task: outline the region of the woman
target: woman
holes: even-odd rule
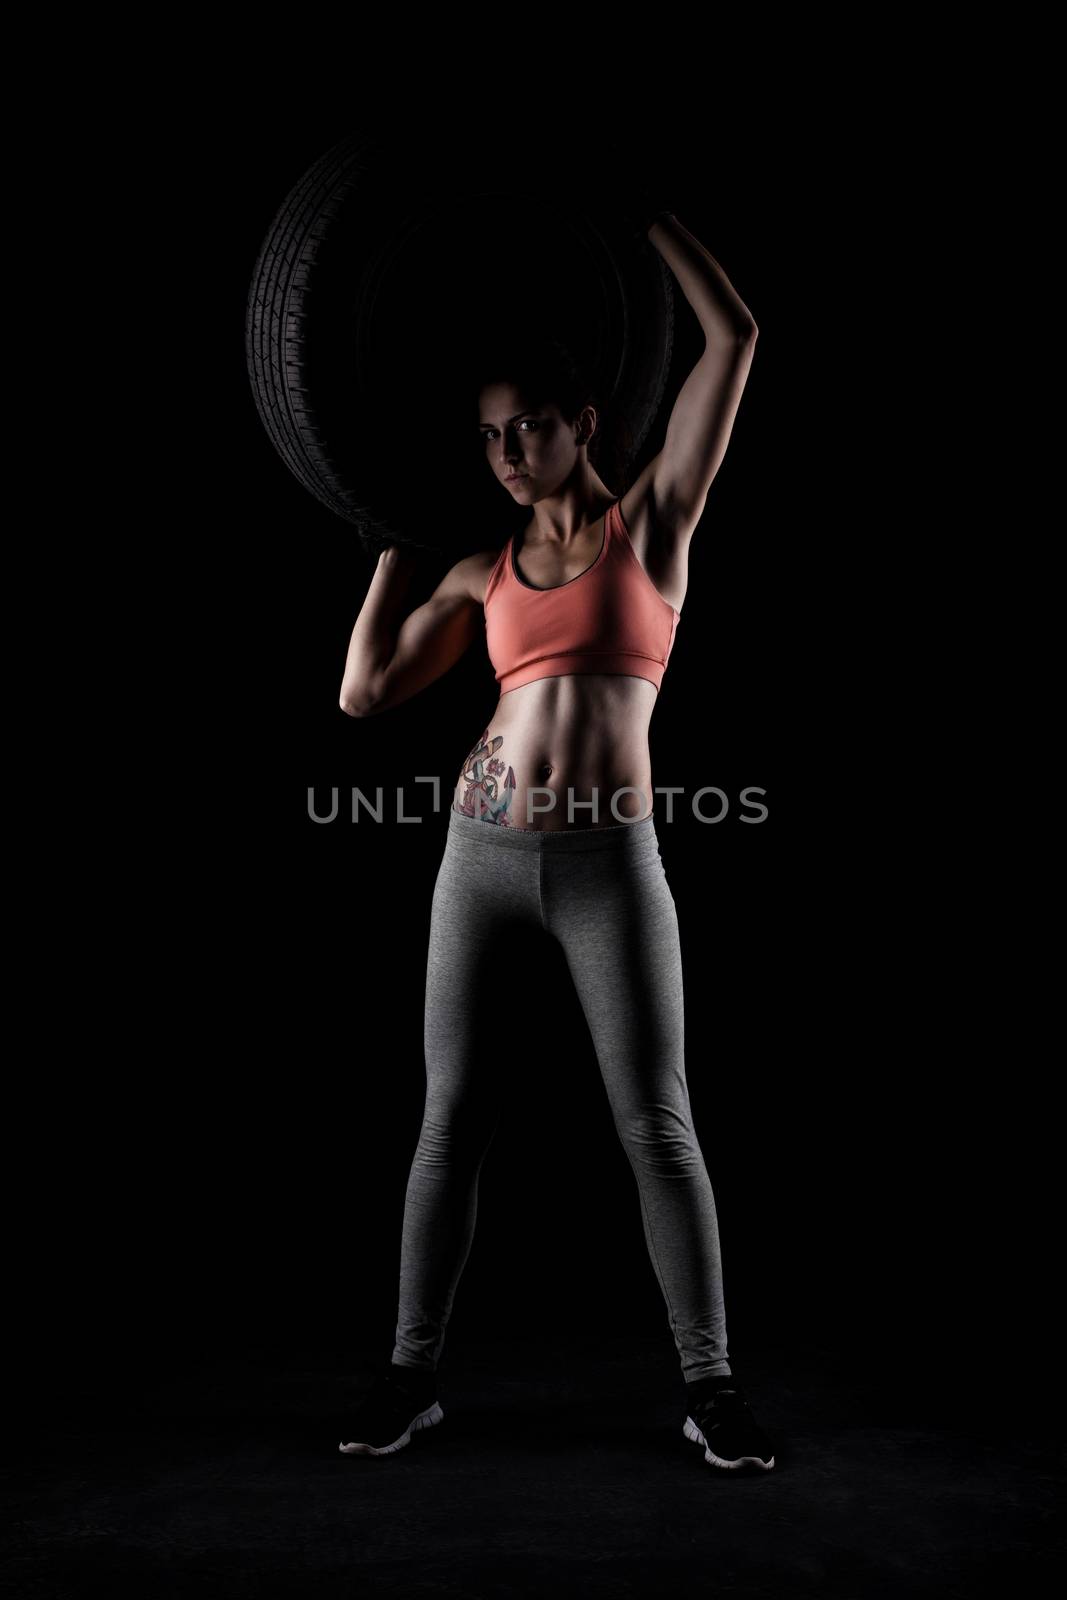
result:
[[[705,1460],[718,1467],[773,1467],[772,1452],[735,1379],[728,1359],[716,1208],[691,1116],[684,1064],[682,972],[677,919],[654,828],[648,729],[686,596],[688,548],[728,442],[753,356],[757,326],[717,263],[673,214],[658,213],[647,237],[669,264],[707,340],[673,407],[663,448],[619,499],[613,496],[589,459],[598,410],[556,348],[487,375],[479,387],[479,423],[488,467],[531,518],[504,548],[458,560],[423,606],[392,628],[412,557],[396,548],[383,551],[352,635],[341,693],[342,709],[355,716],[375,714],[410,697],[449,669],[483,631],[501,692],[497,707],[461,766],[432,904],[425,1014],[427,1098],[405,1202],[398,1323],[392,1361],[345,1429],[342,1452],[390,1453],[442,1418],[434,1379],[457,1284],[473,1241],[479,1169],[498,1122],[500,1085],[482,1039],[485,1009],[509,931],[521,925],[558,940],[587,1018],[617,1129],[637,1179],[647,1248],[665,1299],[687,1389],[686,1436],[705,1445]]]

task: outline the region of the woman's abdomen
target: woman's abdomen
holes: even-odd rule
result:
[[[453,792],[452,807],[489,825],[538,830],[616,826],[648,816],[653,810],[647,725],[656,699],[655,686],[648,680],[619,675],[578,675],[538,681],[503,695],[488,725],[481,731],[462,763]]]

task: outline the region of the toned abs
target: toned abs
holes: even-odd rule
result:
[[[453,808],[491,825],[546,831],[568,828],[611,827],[647,816],[654,810],[648,730],[658,696],[656,686],[646,678],[621,674],[572,673],[541,678],[502,694],[487,725],[480,730],[463,763],[453,792]],[[603,532],[599,524],[586,547],[571,552],[571,571],[538,564],[536,556],[524,551],[523,571],[536,585],[548,588],[583,571],[595,558]],[[483,587],[496,557],[487,553],[482,578]],[[685,591],[670,603],[680,605]]]

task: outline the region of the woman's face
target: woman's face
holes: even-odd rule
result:
[[[579,424],[567,424],[554,403],[532,405],[529,396],[516,386],[502,382],[484,386],[479,396],[479,424],[486,456],[492,470],[515,500],[528,504],[554,492],[572,473],[579,447],[575,440]]]

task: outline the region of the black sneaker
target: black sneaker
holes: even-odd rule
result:
[[[367,1395],[343,1425],[343,1438],[339,1448],[341,1452],[376,1456],[395,1452],[409,1444],[413,1432],[432,1427],[443,1420],[443,1411],[437,1399],[435,1374],[394,1365],[376,1378]]]
[[[769,1470],[774,1468],[773,1449],[767,1437],[757,1425],[743,1390],[731,1375],[716,1375],[686,1384],[689,1407],[683,1430],[686,1438],[705,1446],[705,1462],[716,1467],[731,1470]]]

